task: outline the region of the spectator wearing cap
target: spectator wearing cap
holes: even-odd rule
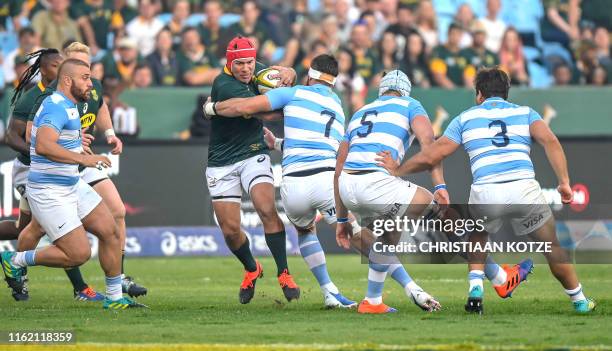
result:
[[[186,19],[190,16],[190,2],[187,0],[179,0],[174,3],[172,10],[172,15],[170,20],[164,28],[168,29],[172,35],[173,46],[175,50],[179,48],[181,43],[181,35],[184,28]]]
[[[379,71],[379,60],[378,58],[372,49],[372,44],[367,25],[363,22],[357,22],[352,28],[350,44],[350,48],[355,56],[355,64],[358,72],[365,80],[369,84],[374,77]]]
[[[140,60],[136,40],[130,37],[123,37],[116,40],[116,50],[113,52],[109,52],[102,60],[104,66],[105,78],[117,79],[122,83],[129,86],[131,83],[134,71]]]
[[[476,75],[477,70],[484,67],[493,67],[499,65],[499,59],[496,53],[491,51],[486,48],[486,42],[487,34],[486,30],[481,22],[475,22],[471,28],[473,39],[472,46],[464,49],[461,51],[461,55],[466,59],[467,65],[464,71],[464,77],[467,87],[473,87],[473,81]]]
[[[173,49],[172,34],[168,29],[162,29],[158,34],[156,40],[156,49],[152,54],[146,57],[146,60],[152,71],[153,81],[153,85],[160,86],[176,86],[179,80],[178,77],[179,68],[175,50]]]
[[[529,77],[527,73],[526,64],[523,52],[523,47],[522,40],[515,28],[509,27],[504,34],[501,47],[499,52],[500,66],[509,76],[511,80],[511,84],[520,85],[527,85],[529,82]]]
[[[181,85],[192,86],[196,86],[211,85],[215,78],[221,71],[219,68],[219,63],[217,59],[213,54],[208,52],[206,47],[202,43],[197,29],[193,27],[188,27],[183,30],[181,49],[177,54],[178,70],[178,74]]]
[[[18,80],[19,76],[16,74],[15,67],[15,62],[18,57],[23,60],[26,54],[36,51],[40,49],[39,41],[39,37],[31,27],[24,27],[19,30],[18,37],[18,42],[19,46],[15,49],[7,54],[3,59],[2,65],[2,69],[4,73],[4,79],[6,84]],[[33,63],[33,59],[30,63],[29,64]]]
[[[507,28],[506,24],[499,16],[501,9],[501,0],[488,0],[486,6],[487,12],[486,16],[478,20],[484,28],[486,32],[487,38],[485,43],[485,47],[492,52],[498,52],[500,48],[503,35]]]
[[[464,71],[467,66],[467,61],[461,53],[461,50],[459,45],[464,31],[462,26],[456,23],[452,23],[449,27],[448,32],[447,44],[436,46],[432,51],[430,62],[430,68],[435,84],[440,87],[447,89],[465,85]]]
[[[209,52],[213,54],[218,58],[224,57],[225,53],[225,48],[222,42],[222,29],[220,24],[220,20],[223,14],[223,8],[220,1],[216,0],[208,0],[204,5],[204,13],[206,18],[204,22],[198,24],[197,28],[199,32],[202,42]]]
[[[139,0],[138,16],[128,23],[126,27],[126,32],[128,36],[135,39],[138,47],[139,55],[146,56],[153,52],[155,47],[155,38],[157,34],[164,26],[162,22],[156,17],[159,6],[158,0]]]
[[[417,29],[419,33],[424,40],[426,45],[425,50],[428,53],[439,44],[437,21],[436,14],[432,2],[429,0],[422,0],[418,5],[416,13],[416,17]]]
[[[83,42],[78,23],[70,18],[68,13],[68,9],[70,5],[70,0],[49,0],[50,6],[48,10],[42,10],[36,13],[32,19],[31,25],[35,32],[39,34],[41,39],[41,46],[51,48],[61,48],[64,42],[70,39]]]
[[[410,79],[414,86],[424,88],[428,88],[432,86],[430,72],[429,72],[425,45],[425,42],[419,33],[412,33],[407,39],[404,56],[400,64],[400,68]]]

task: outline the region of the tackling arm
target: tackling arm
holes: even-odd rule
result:
[[[52,127],[44,125],[37,129],[37,139],[35,149],[37,155],[43,156],[55,162],[70,164],[79,164],[88,167],[97,167],[99,162],[101,166],[110,167],[111,163],[109,159],[104,156],[98,155],[86,155],[70,151],[60,146],[57,142],[59,138],[59,133]]]
[[[413,120],[411,127],[414,131],[415,135],[418,140],[422,150],[424,150],[431,146],[435,141],[433,130],[430,122],[428,118],[424,116],[416,116]],[[445,183],[444,179],[442,163],[440,162],[431,168],[431,176],[433,185],[443,184]]]
[[[272,107],[267,96],[262,95],[246,98],[234,98],[219,102],[207,102],[204,108],[207,115],[217,115],[225,117],[239,117],[251,115],[258,113],[272,111]]]

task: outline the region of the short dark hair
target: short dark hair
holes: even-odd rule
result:
[[[83,66],[89,68],[90,68],[90,65],[82,60],[76,59],[70,58],[72,59],[67,59],[63,61],[58,70],[58,79],[61,77],[70,66]]]
[[[316,70],[321,72],[329,74],[335,77],[338,75],[338,63],[335,57],[331,55],[327,54],[322,54],[317,56],[312,60],[311,67]]]
[[[507,100],[510,87],[510,80],[506,72],[497,67],[492,68],[483,68],[478,71],[475,80],[475,88],[477,93],[480,92],[483,98],[500,97]]]
[[[20,39],[24,36],[26,35],[33,36],[36,34],[33,28],[29,27],[24,27],[20,29],[18,33],[18,38]]]

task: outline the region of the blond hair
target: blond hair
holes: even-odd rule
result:
[[[68,56],[72,53],[84,53],[88,55],[90,55],[90,48],[86,45],[80,42],[73,42],[63,50],[64,56]]]

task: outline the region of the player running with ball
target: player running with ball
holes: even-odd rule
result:
[[[248,192],[264,227],[266,242],[277,265],[277,278],[285,297],[289,301],[299,298],[300,290],[289,272],[286,254],[286,237],[284,225],[276,210],[275,201],[274,180],[267,148],[264,141],[262,121],[255,118],[226,118],[222,116],[215,116],[211,121],[211,136],[206,173],[208,189],[212,199],[214,212],[229,248],[244,266],[245,274],[239,293],[239,301],[243,304],[249,303],[254,295],[256,280],[264,274],[261,265],[254,258],[250,249],[248,238],[242,230],[240,214],[242,191]],[[258,93],[254,80],[255,72],[265,68],[256,63],[256,49],[250,40],[239,36],[229,42],[226,53],[227,63],[222,72],[213,83],[211,95],[213,101],[218,102],[237,97],[253,97]],[[291,85],[295,79],[295,70],[275,66],[280,72],[282,85]]]
[[[518,106],[507,101],[510,84],[509,78],[505,72],[497,68],[479,70],[475,80],[476,100],[478,105],[468,109],[452,120],[442,137],[433,144],[399,166],[389,155],[381,154],[381,162],[392,175],[402,176],[436,167],[444,159],[462,145],[469,155],[473,179],[469,201],[471,214],[476,218],[485,219],[485,233],[472,233],[470,241],[484,243],[488,238],[488,233],[496,233],[501,229],[503,219],[509,219],[516,235],[529,235],[536,240],[551,243],[552,250],[545,255],[552,273],[560,281],[577,312],[586,313],[593,311],[596,305],[594,301],[585,296],[574,268],[567,254],[560,245],[556,235],[554,217],[535,178],[532,162],[529,155],[532,138],[542,146],[558,179],[558,190],[564,203],[570,203],[573,197],[566,160],[561,144],[537,112],[526,106]],[[469,264],[469,294],[466,311],[482,313],[484,265],[482,256],[474,255]],[[528,271],[522,271],[521,280],[527,275]]]

